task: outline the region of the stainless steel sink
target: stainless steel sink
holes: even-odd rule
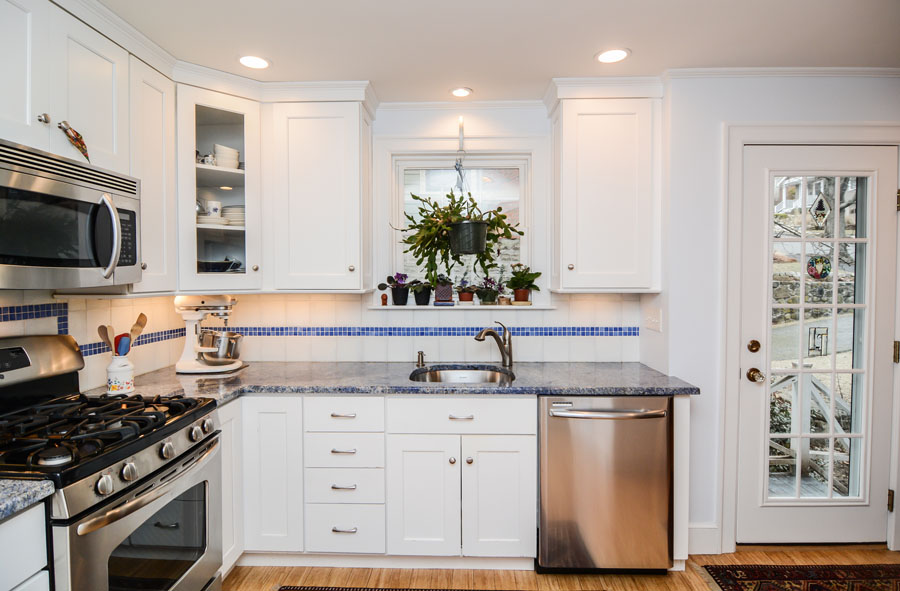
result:
[[[418,382],[428,382],[509,385],[515,378],[515,374],[510,370],[496,366],[484,365],[434,365],[434,366],[416,369],[409,376],[410,380]]]

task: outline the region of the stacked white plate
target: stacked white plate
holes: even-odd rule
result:
[[[206,215],[197,215],[197,224],[224,225],[228,225],[231,223],[229,219],[223,217]],[[242,221],[240,225],[244,225]]]
[[[214,148],[216,160],[216,164],[221,167],[230,168],[238,168],[239,160],[239,151],[232,148],[218,144],[214,144]]]
[[[222,208],[222,214],[223,218],[228,220],[230,225],[243,226],[245,223],[245,206],[241,205],[236,205],[234,206],[226,206]]]

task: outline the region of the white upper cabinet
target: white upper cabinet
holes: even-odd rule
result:
[[[634,292],[659,290],[659,188],[654,153],[659,123],[659,100],[648,99],[562,99],[553,115],[555,190],[554,198],[556,226],[553,284],[555,290],[563,292]]]
[[[100,167],[127,174],[130,168],[129,155],[129,54],[119,46],[62,10],[51,9],[50,34],[46,50],[49,55],[49,112],[51,119],[50,152],[82,161],[83,157],[57,126],[60,121],[65,121],[83,136],[92,163]]]
[[[371,130],[368,114],[360,102],[275,104],[273,109],[272,150],[275,172],[273,182],[273,230],[278,239],[273,250],[275,269],[274,285],[277,290],[360,291],[369,283],[370,205]]]
[[[177,104],[179,289],[190,291],[234,291],[259,289],[262,284],[261,238],[262,224],[260,202],[260,106],[257,102],[191,86],[179,84],[177,88]],[[221,157],[223,148],[236,150],[242,167],[231,164]],[[218,149],[220,156],[215,165],[198,163],[195,154],[214,155]],[[198,206],[206,212],[217,205],[221,208],[217,219],[198,218]]]
[[[49,125],[39,121],[38,117],[50,108],[50,99],[47,87],[47,15],[52,6],[45,0],[0,0],[0,66],[0,78],[4,81],[3,90],[0,94],[0,138],[10,141],[46,150],[49,146]]]
[[[174,291],[177,286],[176,214],[175,85],[172,81],[132,56],[130,66],[131,164],[130,175],[141,179],[141,193],[142,281],[133,285],[133,292],[159,292]]]

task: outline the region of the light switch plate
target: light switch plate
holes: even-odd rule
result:
[[[654,331],[661,332],[662,320],[662,312],[660,307],[656,307],[645,310],[643,324],[643,328]]]

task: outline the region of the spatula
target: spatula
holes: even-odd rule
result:
[[[140,313],[135,323],[131,328],[130,333],[130,340],[132,347],[136,340],[143,330],[146,325],[148,320],[145,314]]]

